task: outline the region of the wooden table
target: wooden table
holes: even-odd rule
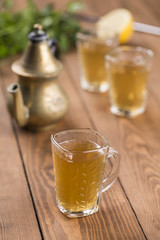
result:
[[[38,239],[75,240],[103,240],[113,239],[132,240],[148,239],[156,240],[160,239],[160,78],[160,38],[155,36],[135,32],[129,44],[140,45],[152,49],[155,54],[153,61],[153,65],[149,83],[149,92],[147,108],[144,114],[134,119],[119,118],[111,114],[109,110],[108,93],[104,94],[97,94],[85,92],[80,88],[79,79],[79,71],[76,51],[69,52],[63,59],[64,67],[59,80],[70,100],[70,107],[68,112],[64,119],[55,126],[52,130],[43,132],[31,132],[18,128],[14,121],[10,117],[6,108],[6,88],[9,84],[17,81],[17,77],[11,72],[10,65],[18,56],[2,61],[0,67],[0,188],[0,239],[10,240],[17,240],[21,239],[28,240]],[[69,219],[62,214],[58,209],[56,205],[52,160],[51,156],[50,137],[51,133],[66,129],[77,128],[85,128],[88,127],[95,129],[104,135],[108,140],[110,144],[120,152],[121,156],[121,168],[118,180],[115,183],[109,190],[102,195],[100,205],[99,212],[91,216],[77,219]],[[159,0],[148,1],[142,0],[137,1],[117,0],[100,0],[98,1],[86,0],[86,13],[94,16],[101,15],[115,8],[124,7],[132,11],[136,21],[152,24],[158,26],[160,22],[160,4]],[[68,0],[57,1],[56,8],[63,9]],[[47,0],[40,1],[36,0],[35,2],[42,7],[47,4]],[[15,4],[16,8],[25,4],[25,2],[19,1],[19,5]]]

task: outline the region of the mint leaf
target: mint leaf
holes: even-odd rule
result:
[[[76,37],[76,33],[80,30],[80,26],[78,21],[76,20],[71,12],[80,9],[81,3],[77,2],[73,2],[68,4],[66,12],[63,12],[55,10],[53,5],[50,4],[46,6],[41,10],[38,10],[32,0],[28,0],[26,8],[18,12],[14,13],[11,8],[8,7],[10,0],[5,0],[4,8],[0,12],[0,59],[3,59],[5,57],[11,56],[19,52],[23,52],[26,47],[28,40],[28,34],[32,31],[34,23],[40,23],[48,35],[52,38],[56,38],[59,44],[60,50],[62,53],[67,51],[75,45]]]

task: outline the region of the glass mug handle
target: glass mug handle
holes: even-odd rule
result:
[[[118,175],[120,167],[120,156],[118,152],[114,149],[110,147],[109,150],[108,155],[107,153],[107,158],[112,158],[114,160],[112,168],[110,172],[107,177],[103,180],[102,191],[103,192],[104,192],[109,189],[116,179]]]

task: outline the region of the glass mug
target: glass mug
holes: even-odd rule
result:
[[[109,94],[111,106],[110,110],[114,114],[121,116],[130,117],[135,117],[140,114],[144,112],[146,107],[147,93],[147,83],[149,74],[151,67],[151,61],[153,53],[150,49],[146,49],[141,47],[126,46],[122,46],[116,48],[109,53],[106,57],[106,66],[108,71],[110,88]]]
[[[100,194],[108,189],[113,183],[117,177],[119,172],[120,158],[118,152],[110,147],[107,141],[104,136],[93,130],[89,129],[74,129],[60,132],[54,135],[51,135],[52,151],[54,169],[54,173],[56,189],[56,198],[58,207],[62,213],[71,218],[78,217],[87,216],[92,214],[98,211],[98,207],[100,198]],[[105,170],[106,162],[108,158],[113,158],[113,164],[112,169],[106,178],[104,180],[104,174]]]
[[[85,90],[93,92],[106,92],[108,89],[107,71],[105,65],[105,56],[110,50],[118,45],[119,41],[117,36],[103,40],[105,39],[99,39],[95,34],[91,33],[77,33],[76,38],[78,54],[80,69],[80,79],[81,87]]]

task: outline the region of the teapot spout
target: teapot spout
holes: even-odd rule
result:
[[[16,121],[20,127],[24,127],[27,123],[29,118],[29,112],[28,108],[24,105],[22,94],[19,84],[15,83],[13,84],[11,84],[8,88],[8,92],[13,96],[12,99],[12,103],[13,109],[11,110],[13,114],[13,116],[16,120]]]

